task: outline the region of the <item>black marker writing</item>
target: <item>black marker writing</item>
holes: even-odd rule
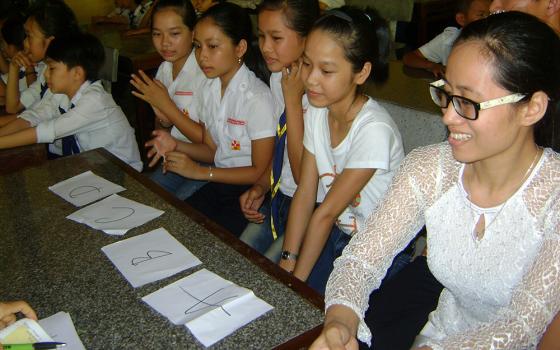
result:
[[[123,220],[131,216],[136,212],[133,208],[123,207],[112,207],[112,209],[123,209],[127,214],[117,218],[99,218],[93,221],[96,223],[109,223]]]
[[[172,255],[172,253],[170,252],[158,250],[149,250],[146,252],[146,256],[136,257],[131,260],[131,265],[136,266],[144,262],[170,255]]]
[[[70,198],[74,198],[93,192],[101,193],[101,188],[100,188],[93,186],[85,185],[87,186],[80,186],[73,189],[69,192],[69,196]]]
[[[205,300],[209,299],[224,290],[226,288],[221,288],[212,293],[204,298],[200,299],[196,297],[181,287],[179,287],[182,291],[197,301],[197,302],[187,309],[184,313],[187,315],[193,313],[212,307],[217,307],[221,308],[226,315],[231,316],[231,315],[220,303],[224,302],[225,300],[237,298],[237,295],[227,297],[217,301],[213,304]],[[205,305],[196,309],[195,308],[200,305]]]

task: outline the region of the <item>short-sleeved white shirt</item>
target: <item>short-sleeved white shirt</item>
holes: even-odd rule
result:
[[[221,83],[220,79],[207,80],[202,89],[203,93],[201,99],[196,99],[196,106],[191,113],[203,123],[217,146],[214,162],[217,167],[227,168],[248,166],[252,166],[251,151],[251,141],[275,136],[277,121],[275,103],[269,87],[258,78],[243,64],[228,84],[223,97],[221,95]]]
[[[37,77],[36,81],[32,83],[29,87],[20,93],[20,102],[26,109],[31,107],[35,103],[41,99],[41,89],[42,85],[46,84],[46,80],[44,74],[47,67],[46,63],[42,62],[37,63],[36,69],[37,73]]]
[[[149,10],[153,3],[153,1],[151,0],[143,4],[138,5],[132,13],[131,15],[129,12],[130,22],[130,26],[133,28],[138,28],[138,27],[141,23],[145,15]]]
[[[19,117],[29,121],[32,126],[36,126],[37,143],[49,143],[69,135],[75,135],[80,151],[85,151],[97,148],[103,147],[116,156],[140,172],[143,166],[134,134],[134,130],[129,123],[120,107],[115,103],[111,95],[105,91],[100,81],[92,83],[85,81],[71,101],[61,99],[61,94],[56,94],[49,98],[44,99],[37,107],[22,113]],[[59,111],[59,106],[68,112],[63,114]],[[73,103],[74,107],[70,108]]]
[[[447,27],[443,32],[438,35],[433,39],[424,45],[419,48],[419,50],[425,58],[432,62],[444,64],[442,65],[447,65],[447,61],[453,45],[455,41],[459,35],[461,31],[460,29],[453,27]]]
[[[338,174],[342,173],[345,168],[377,169],[374,175],[362,189],[355,199],[339,216],[337,220],[338,227],[347,234],[353,234],[364,227],[365,220],[376,207],[388,188],[395,171],[404,157],[404,151],[401,136],[396,125],[386,110],[373,100],[369,99],[355,118],[347,135],[335,148],[331,147],[327,108],[317,108],[310,106],[307,112],[304,137],[304,147],[315,156],[319,177],[319,182],[325,193],[329,191],[330,187]]]
[[[208,80],[200,68],[196,60],[193,49],[174,81],[172,74],[173,66],[171,62],[164,61],[159,67],[155,77],[158,80],[167,87],[169,95],[178,108],[182,111],[186,118],[190,117],[193,121],[198,122],[198,118],[194,115],[189,115],[188,113],[194,99],[199,97],[201,93],[201,87],[204,82]],[[174,125],[171,131],[171,135],[182,141],[190,142],[187,137],[180,132]]]
[[[288,196],[293,197],[297,188],[297,186],[292,173],[288,154],[287,139],[289,135],[289,124],[288,126],[288,133],[286,136],[286,145],[284,151],[282,172],[281,170],[280,190],[283,194]],[[270,87],[277,106],[278,120],[285,108],[285,103],[281,84],[282,72],[278,72],[276,73],[272,73],[270,79]],[[304,123],[306,122],[306,113],[309,105],[308,96],[304,94],[302,98],[302,105],[303,109]],[[319,186],[317,194],[317,202],[322,202],[325,194]]]
[[[27,79],[25,75],[23,75],[23,77],[19,79],[18,83],[18,87],[20,92],[21,92],[28,88],[27,83]],[[1,78],[4,84],[7,84],[8,80],[8,73],[5,73],[1,75]],[[25,68],[23,67],[21,67],[19,72],[21,73],[19,74],[25,74]],[[36,72],[38,71],[36,70],[35,70]]]

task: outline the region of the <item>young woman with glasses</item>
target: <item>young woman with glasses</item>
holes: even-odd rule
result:
[[[427,226],[428,264],[433,274],[444,287],[436,308],[415,340],[413,349],[535,349],[544,331],[560,308],[560,155],[540,141],[550,139],[548,123],[559,119],[558,104],[560,92],[560,40],[554,31],[531,15],[509,12],[472,23],[463,30],[450,55],[446,78],[429,86],[433,100],[442,109],[444,122],[449,130],[448,142],[415,150],[405,159],[384,200],[369,218],[365,229],[356,234],[336,263],[327,285],[325,302],[327,310],[323,332],[310,349],[358,349],[357,339],[368,342],[377,336],[375,328],[370,330],[363,320],[370,292],[378,287],[394,256],[403,249],[422,225]]]

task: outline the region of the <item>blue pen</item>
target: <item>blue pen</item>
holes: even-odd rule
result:
[[[40,350],[56,349],[60,349],[66,345],[66,343],[58,342],[36,342],[38,343],[26,344],[2,344],[3,350],[35,350],[42,349]]]

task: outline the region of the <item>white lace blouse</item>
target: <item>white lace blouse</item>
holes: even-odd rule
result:
[[[423,225],[427,225],[428,264],[433,274],[444,286],[436,309],[430,315],[429,320],[417,339],[417,345],[426,345],[435,349],[531,349],[536,347],[545,329],[560,308],[560,155],[546,148],[532,173],[518,191],[501,207],[486,209],[478,208],[468,201],[462,185],[461,176],[464,165],[455,160],[447,142],[415,150],[405,159],[385,198],[374,213],[367,220],[365,230],[356,234],[335,264],[335,268],[328,281],[325,299],[326,308],[334,304],[346,305],[361,318],[357,338],[368,343],[372,335],[363,320],[371,290],[378,288],[394,256],[403,249]],[[480,211],[486,210],[486,228],[484,236],[478,241],[473,233]]]

